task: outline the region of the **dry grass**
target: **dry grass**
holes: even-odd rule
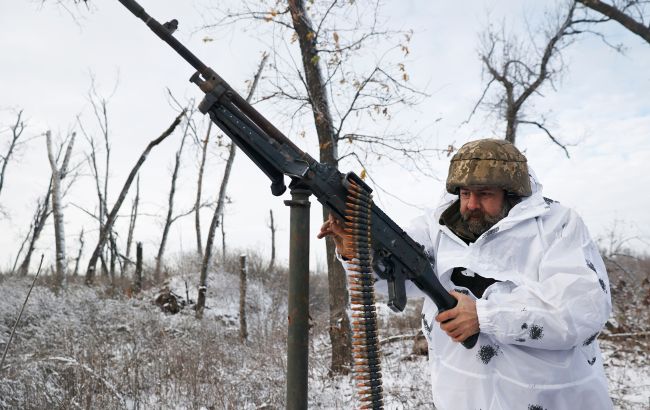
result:
[[[247,251],[249,258],[249,279],[251,286],[248,303],[249,341],[239,342],[237,322],[232,319],[238,308],[223,306],[237,279],[236,274],[211,274],[207,315],[201,322],[195,319],[191,304],[176,315],[165,314],[151,302],[158,292],[147,278],[142,294],[133,295],[129,278],[100,277],[93,288],[83,285],[83,277],[69,279],[67,288],[56,294],[47,275],[39,280],[25,311],[4,367],[0,372],[0,408],[51,409],[151,409],[272,409],[285,407],[287,269],[282,267],[269,271],[263,257]],[[327,277],[313,274],[310,281],[312,327],[310,338],[310,408],[348,408],[353,394],[348,376],[332,378],[328,377],[329,357]],[[426,359],[410,356],[411,341],[407,340],[384,345],[387,381],[386,394],[394,408],[431,407],[430,391],[426,386]],[[605,336],[603,342],[613,398],[620,408],[634,408],[637,395],[643,399],[647,386],[635,386],[636,370],[648,367],[648,338]],[[645,298],[648,286],[622,285],[614,270],[612,288],[619,330],[633,333],[647,331],[648,311]],[[0,346],[2,350],[30,282],[29,278],[0,276]],[[411,303],[404,314],[380,314],[382,337],[416,333],[420,326],[420,304]],[[191,299],[197,283],[197,260],[185,258],[166,270],[179,284],[187,280]],[[224,265],[228,271],[237,272],[239,268],[239,252]],[[176,292],[184,298],[185,290]]]

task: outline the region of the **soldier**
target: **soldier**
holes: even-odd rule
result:
[[[434,270],[440,281],[459,302],[455,308],[439,314],[436,305],[426,297],[422,314],[422,327],[429,345],[429,359],[434,403],[438,409],[612,409],[601,355],[596,338],[611,313],[608,278],[603,261],[582,220],[575,212],[542,195],[542,187],[528,168],[526,159],[515,146],[503,140],[483,139],[464,144],[451,160],[446,186],[447,192],[438,208],[430,211],[414,221],[408,233],[435,258]],[[344,231],[342,223],[331,217],[322,225],[318,238],[332,234],[339,252],[345,254]],[[458,343],[477,333],[480,337],[475,347],[469,350]],[[409,286],[409,296],[417,296],[419,291],[415,286]],[[383,280],[376,283],[377,291],[382,292]]]

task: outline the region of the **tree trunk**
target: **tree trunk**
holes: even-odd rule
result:
[[[21,244],[15,258],[11,271],[10,271],[12,275],[16,272],[16,268],[20,259],[21,253],[22,255],[23,250],[30,239],[34,228],[34,223],[32,222],[29,227],[27,235],[25,237],[21,243]],[[40,208],[40,203],[39,206]]]
[[[84,231],[82,227],[82,229],[79,238],[79,248],[77,256],[75,260],[75,267],[73,272],[73,276],[77,277],[81,257],[82,255],[84,244]]]
[[[271,258],[268,270],[272,270],[274,267],[276,254],[275,239],[276,227],[274,223],[273,213],[271,209],[270,211],[270,225],[269,225],[271,232]]]
[[[121,271],[123,271],[122,266],[122,262],[120,261],[119,252],[115,238],[114,231],[113,233],[112,228],[109,232],[108,240],[109,245],[110,261],[110,274],[111,282],[114,286],[115,280],[116,266],[119,265]]]
[[[55,243],[56,255],[56,279],[57,287],[62,286],[66,268],[65,240],[64,221],[61,200],[61,179],[52,148],[51,133],[49,130],[45,134],[46,138],[47,152],[52,174],[52,183],[51,198],[54,222]]]
[[[226,234],[224,222],[224,216],[222,213],[221,217],[221,221],[222,251],[222,266],[226,266],[226,257],[227,253],[226,248]]]
[[[115,284],[115,275],[116,259],[117,250],[115,244],[114,238],[112,232],[109,232],[109,237],[108,239],[109,243],[109,247],[110,263],[109,271],[111,282],[111,284]]]
[[[89,261],[86,276],[86,284],[92,284],[95,276],[96,264],[101,254],[104,245],[108,237],[114,223],[117,217],[118,212],[127,194],[131,184],[139,169],[146,159],[149,152],[166,138],[171,135],[185,114],[185,111],[179,114],[171,125],[162,135],[149,143],[132,169],[112,209],[100,231],[99,239],[96,247]]]
[[[33,227],[25,256],[22,261],[18,270],[19,274],[23,276],[28,273],[32,255],[37,241],[40,237],[40,235],[45,225],[47,219],[51,213],[50,203],[51,181],[47,193],[42,202],[40,200],[37,204],[37,207],[35,211],[34,218]]]
[[[52,146],[51,133],[49,130],[45,133],[46,139],[47,152],[52,174],[51,179],[52,183],[51,196],[52,210],[54,223],[56,258],[56,281],[57,287],[64,286],[67,265],[65,243],[64,218],[62,202],[62,194],[61,183],[63,176],[57,164]],[[75,133],[73,133],[67,147],[65,157],[63,158],[69,158],[75,141]]]
[[[100,182],[99,171],[97,163],[97,158],[95,145],[93,138],[87,138],[91,148],[90,156],[88,159],[94,178],[96,192],[98,200],[99,210],[98,208],[99,214],[97,220],[100,234],[103,228],[107,211],[106,199],[104,198]],[[105,256],[103,252],[103,243],[100,252],[100,256],[102,264],[102,270],[104,275],[108,275],[108,270],[105,263]]]
[[[205,305],[207,286],[207,277],[212,257],[214,239],[219,222],[219,218],[221,217],[225,200],[226,190],[236,152],[236,146],[231,142],[229,154],[224,173],[220,189],[217,203],[209,229],[206,241],[206,246],[201,266],[200,279],[196,309],[196,319],[202,319]]]
[[[240,325],[240,329],[239,334],[241,342],[246,342],[248,335],[247,329],[246,312],[246,302],[247,280],[248,267],[247,264],[247,259],[246,255],[240,255],[240,301],[239,305]]]
[[[131,213],[129,222],[129,226],[127,238],[126,249],[126,255],[127,261],[130,257],[131,246],[133,239],[133,235],[136,223],[138,212],[139,201],[140,187],[140,179],[139,174],[136,183],[136,194],[132,204]]]
[[[212,121],[209,121],[208,127],[205,138],[202,145],[202,153],[198,176],[197,189],[197,194],[195,204],[195,225],[197,245],[197,251],[199,258],[203,258],[203,249],[200,222],[200,209],[202,193],[202,185],[209,139],[212,126]]]
[[[513,146],[516,142],[516,135],[518,115],[518,108],[511,105],[509,105],[506,111],[506,125],[505,140],[513,144]]]
[[[208,271],[211,261],[213,249],[214,239],[219,222],[219,218],[223,218],[223,210],[226,194],[226,190],[235,156],[236,152],[236,147],[234,143],[231,143],[222,181],[215,210],[211,222],[206,242],[205,250],[201,266],[199,287],[198,288],[198,295],[196,309],[196,318],[200,320],[203,316],[203,311],[205,307],[206,294],[207,290],[207,279]],[[254,93],[268,56],[264,54],[250,88],[246,101],[249,102]],[[223,256],[225,262],[225,238],[223,241]]]
[[[320,162],[338,166],[338,146],[325,85],[325,80],[320,69],[319,56],[316,47],[317,42],[316,33],[313,29],[311,21],[305,9],[304,0],[289,0],[289,9],[291,13],[294,28],[299,42],[309,97],[320,147]],[[336,260],[334,242],[328,237],[326,241],[326,249],[328,272],[330,317],[329,318],[329,332],[332,345],[332,353],[331,372],[335,374],[347,373],[352,360],[351,335],[350,321],[347,313],[348,295],[345,272],[340,263]],[[323,208],[323,220],[328,219],[328,212]]]
[[[25,275],[28,273],[32,255],[38,240],[48,218],[52,211],[50,204],[53,180],[50,178],[47,191],[42,200],[37,202],[37,207],[34,214],[33,224],[33,230],[31,231],[31,235],[25,256],[18,270],[20,275]],[[71,148],[66,150],[62,163],[59,169],[59,173],[62,181],[67,175],[67,170],[69,163],[72,150]]]
[[[134,290],[136,293],[142,291],[142,284],[143,280],[142,269],[143,253],[142,242],[136,242],[136,265],[134,281]]]
[[[187,119],[187,122],[181,142],[180,146],[175,156],[175,160],[170,189],[168,197],[168,210],[156,260],[154,275],[154,279],[157,284],[160,280],[160,277],[167,238],[168,238],[169,231],[173,222],[173,214],[174,200],[176,189],[176,184],[181,161],[182,152],[189,128],[191,118],[191,114]]]

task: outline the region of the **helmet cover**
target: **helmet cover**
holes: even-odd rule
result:
[[[477,186],[496,186],[502,188],[509,194],[519,196],[528,196],[532,194],[526,158],[513,144],[505,140],[495,139],[481,139],[464,144],[451,159],[448,176],[446,183],[446,188],[449,193],[457,194],[460,187]]]

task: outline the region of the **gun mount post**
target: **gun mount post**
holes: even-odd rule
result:
[[[290,207],[290,240],[288,320],[287,385],[286,408],[290,410],[307,409],[308,405],[308,356],[309,326],[308,322],[309,314],[309,240],[310,204],[309,197],[312,192],[299,185],[291,188],[292,199],[284,202]]]

